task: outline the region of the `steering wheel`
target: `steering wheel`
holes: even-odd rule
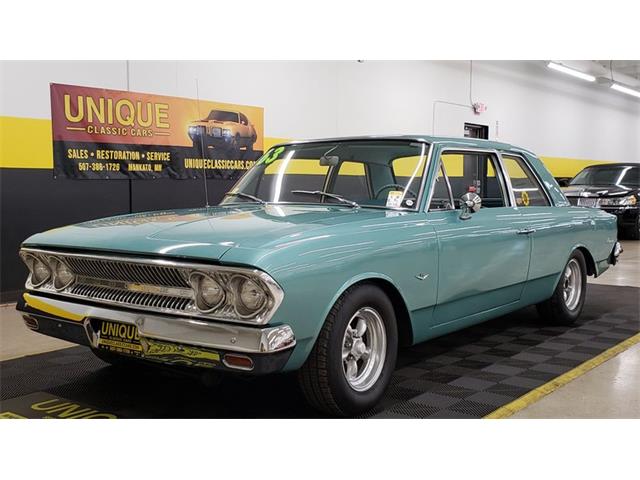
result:
[[[381,187],[375,192],[374,197],[376,199],[377,199],[381,192],[388,188],[396,187],[396,189],[406,190],[408,192],[412,194],[414,198],[417,198],[417,194],[411,190],[410,189],[406,189],[405,186],[398,184],[388,184]]]

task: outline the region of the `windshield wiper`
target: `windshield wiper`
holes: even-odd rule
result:
[[[361,206],[354,201],[345,198],[337,194],[316,190],[315,191],[305,190],[291,190],[291,193],[295,194],[299,194],[316,195],[324,196],[335,199],[350,206],[354,208],[358,208]]]
[[[224,195],[227,196],[233,196],[248,199],[261,204],[266,204],[267,202],[253,195],[247,193],[241,192],[228,192]]]

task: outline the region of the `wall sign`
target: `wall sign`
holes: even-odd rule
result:
[[[248,170],[263,153],[263,108],[143,93],[57,84],[50,84],[52,119],[54,170],[55,177],[89,179],[145,179],[164,178],[187,179],[201,177],[205,171],[208,178],[235,179]]]

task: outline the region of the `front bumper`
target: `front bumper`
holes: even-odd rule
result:
[[[602,206],[598,208],[600,208],[604,211],[617,217],[617,222],[618,228],[632,228],[636,226],[638,217],[640,214],[640,209],[636,206],[605,206],[607,207]]]
[[[287,325],[268,327],[251,327],[123,310],[72,302],[26,291],[17,303],[17,310],[22,312],[27,327],[40,333],[97,349],[105,347],[100,341],[100,322],[105,321],[133,326],[139,335],[141,350],[134,355],[141,359],[166,364],[210,368],[229,371],[256,374],[274,373],[283,369],[296,343],[292,329]],[[238,358],[245,359],[239,367]]]

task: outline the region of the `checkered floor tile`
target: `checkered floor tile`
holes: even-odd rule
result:
[[[391,384],[381,402],[362,418],[479,418],[573,368],[640,331],[640,288],[590,285],[585,310],[579,322],[573,326],[551,326],[538,317],[535,309],[529,308],[401,351]],[[130,418],[168,418],[317,417],[317,413],[307,407],[292,375],[281,375],[248,380],[229,378],[217,387],[205,387],[192,379],[150,369],[142,376],[109,368],[82,346],[0,363],[0,401],[8,403],[27,395],[42,392]]]

